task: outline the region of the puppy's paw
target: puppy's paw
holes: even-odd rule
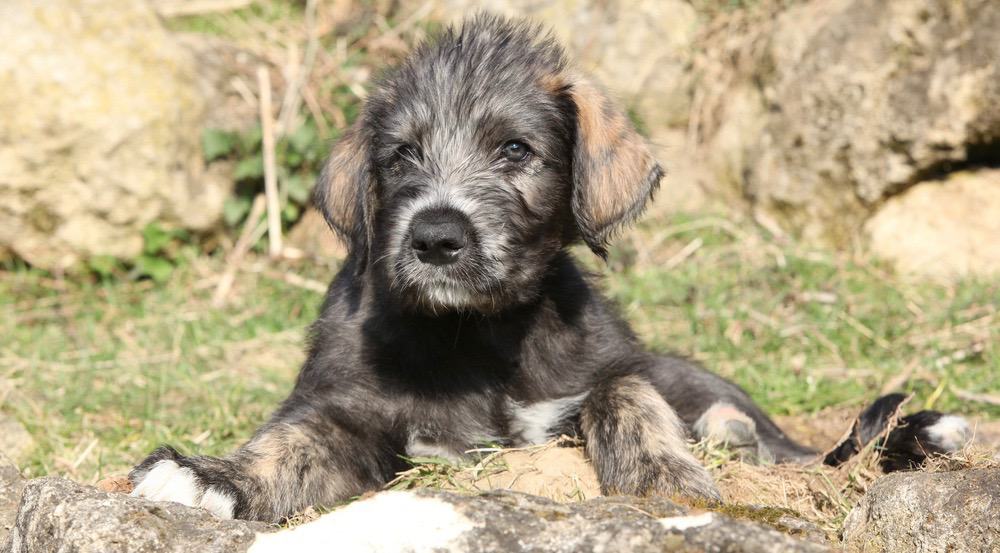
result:
[[[713,479],[705,467],[695,461],[693,463],[686,460],[679,461],[675,459],[670,463],[664,463],[659,468],[660,474],[656,482],[654,493],[671,496],[678,493],[683,496],[713,502],[721,502],[722,497]]]
[[[941,413],[936,411],[921,411],[902,418],[880,446],[882,452],[881,465],[885,472],[889,472],[919,468],[928,458],[937,455],[946,455],[962,450],[972,438],[972,432],[968,423],[963,417]]]
[[[631,466],[629,470],[620,470],[605,474],[601,487],[603,495],[630,495],[643,496],[658,495],[668,497],[681,496],[713,502],[721,501],[721,495],[708,471],[690,455],[680,456],[664,454]]]
[[[692,426],[695,437],[701,440],[706,440],[710,445],[724,448],[732,452],[742,461],[753,464],[769,464],[774,462],[774,456],[759,438],[754,420],[748,415],[736,407],[726,402],[717,402],[708,408]]]
[[[237,501],[237,491],[228,479],[210,465],[221,461],[204,458],[191,458],[182,456],[175,449],[164,446],[155,451],[134,469],[129,476],[134,488],[130,495],[156,501],[171,501],[194,507],[204,508],[219,518],[228,519],[234,518]]]

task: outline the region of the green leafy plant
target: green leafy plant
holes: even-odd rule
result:
[[[248,131],[240,133],[215,129],[204,129],[202,137],[202,149],[207,162],[228,158],[235,162],[234,177],[237,187],[234,195],[228,199],[224,207],[223,217],[227,225],[234,227],[242,223],[248,214],[254,197],[264,191],[264,171],[261,128],[257,126]],[[327,141],[321,138],[313,121],[309,119],[292,132],[277,141],[275,149],[276,166],[282,210],[282,222],[287,225],[296,222],[308,204],[312,188],[326,154]]]
[[[147,225],[142,231],[143,241],[143,251],[136,259],[129,276],[133,278],[149,277],[156,282],[165,282],[170,276],[178,264],[183,258],[182,251],[185,246],[190,243],[190,236],[188,232],[182,229],[167,229],[154,222]]]
[[[99,255],[88,258],[84,265],[84,271],[102,281],[109,281],[123,276],[132,280],[151,279],[158,283],[166,282],[176,268],[184,259],[198,254],[198,247],[188,230],[166,228],[155,222],[151,222],[142,229],[143,246],[140,255],[133,260],[129,261],[108,255]]]

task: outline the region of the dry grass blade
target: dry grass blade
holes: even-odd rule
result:
[[[964,400],[987,404],[991,405],[1000,406],[1000,395],[971,392],[951,385],[951,392],[957,397]]]
[[[243,259],[252,246],[261,236],[265,227],[258,222],[265,209],[265,198],[259,194],[255,199],[236,244],[227,257],[227,264],[226,269],[218,283],[212,299],[212,306],[217,308],[222,306],[235,280],[236,274]]]
[[[275,145],[275,133],[271,102],[271,85],[269,73],[266,67],[260,66],[257,73],[260,96],[260,117],[262,133],[262,142],[266,201],[268,225],[269,253],[272,258],[280,257],[282,249],[282,240],[280,203],[277,185],[277,175]]]

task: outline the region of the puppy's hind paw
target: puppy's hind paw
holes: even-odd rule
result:
[[[962,450],[971,440],[972,432],[967,421],[961,416],[945,414],[935,411],[922,411],[902,418],[881,445],[882,453],[881,463],[882,469],[886,472],[919,468],[927,458],[936,455],[945,455]]]
[[[218,475],[210,475],[206,473],[208,467],[198,467],[198,460],[204,458],[185,458],[170,447],[160,447],[128,475],[135,487],[130,495],[156,501],[170,501],[193,507],[204,508],[219,518],[230,519],[234,517],[236,502],[235,494],[223,490],[221,486],[209,485],[209,481],[221,482]]]

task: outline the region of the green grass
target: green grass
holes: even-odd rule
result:
[[[87,481],[124,471],[158,443],[170,442],[189,452],[221,455],[246,438],[289,391],[302,356],[305,329],[315,316],[321,295],[287,283],[279,277],[286,272],[326,281],[331,270],[309,265],[275,266],[256,260],[239,275],[227,306],[215,309],[210,300],[225,263],[219,258],[185,258],[166,282],[90,279],[60,280],[23,268],[0,272],[0,403],[0,411],[21,420],[36,440],[36,448],[24,465],[32,475],[56,473]],[[616,246],[610,268],[601,268],[587,253],[589,265],[604,273],[603,287],[620,303],[623,312],[651,347],[689,354],[742,385],[770,412],[796,414],[833,406],[860,406],[903,371],[909,374],[900,389],[916,393],[915,403],[990,418],[1000,417],[1000,408],[958,400],[953,390],[1000,394],[1000,282],[996,279],[943,284],[908,281],[868,260],[775,242],[748,225],[735,225],[716,217],[692,216],[646,222]]]

